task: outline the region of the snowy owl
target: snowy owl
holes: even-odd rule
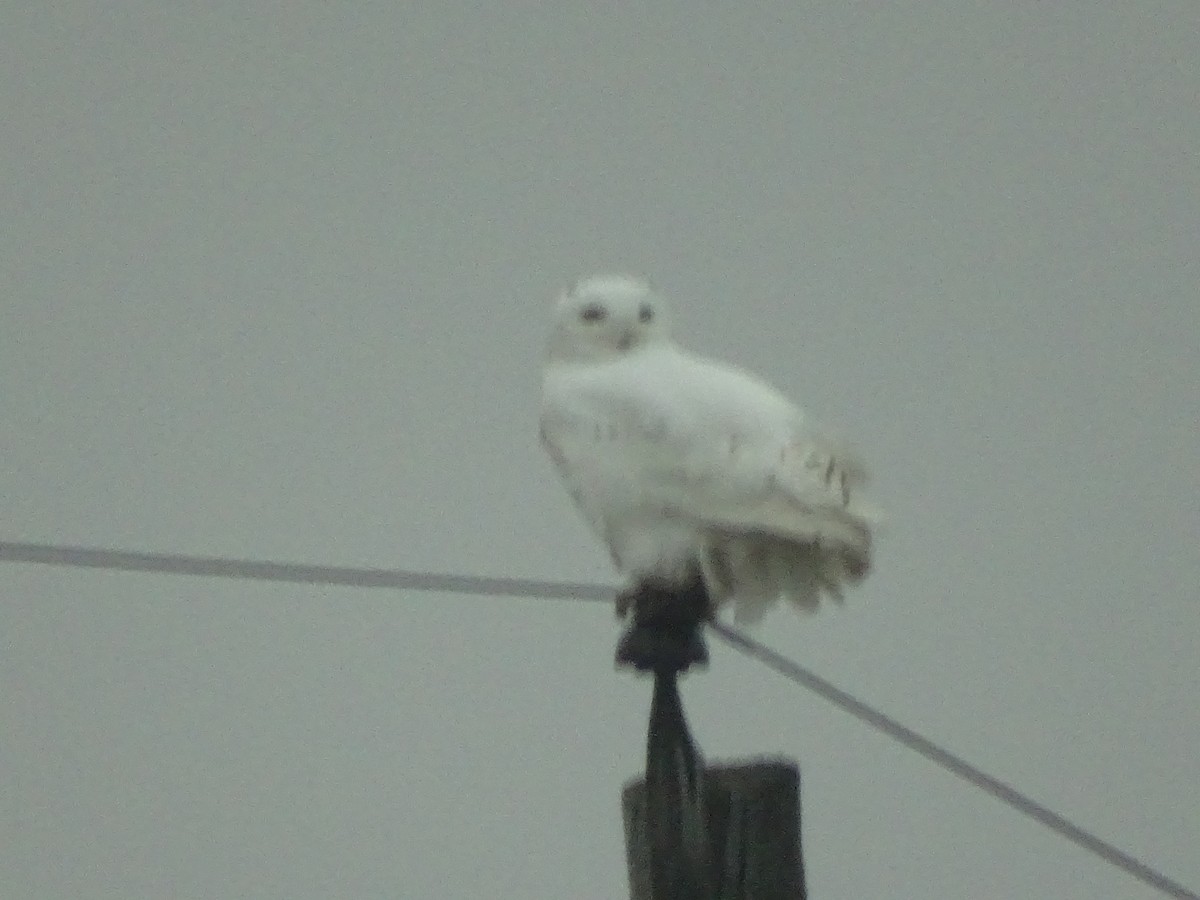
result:
[[[539,436],[581,512],[606,545],[616,566],[632,588],[645,584],[675,585],[700,578],[713,611],[731,603],[736,622],[753,623],[781,598],[806,611],[816,610],[822,595],[841,601],[843,585],[860,581],[869,570],[872,514],[858,494],[867,474],[859,459],[771,386],[741,369],[692,355],[672,341],[665,302],[644,280],[625,276],[600,276],[581,280],[562,294],[556,306],[543,377]]]

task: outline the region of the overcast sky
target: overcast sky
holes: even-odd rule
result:
[[[778,649],[1200,892],[1200,160],[1200,3],[1142,1],[658,3],[637,11],[592,4],[100,3],[66,0],[0,12],[0,539],[611,583],[615,577],[536,444],[538,373],[551,300],[566,280],[600,269],[645,273],[669,296],[685,344],[754,369],[856,440],[875,470],[874,495],[890,514],[873,575],[845,606],[807,619],[779,609],[756,633]],[[0,896],[7,898],[604,898],[627,896],[618,793],[642,766],[649,684],[611,666],[618,629],[606,605],[278,585],[5,564],[0,567]],[[813,898],[1148,900],[1158,895],[750,660],[715,645],[710,669],[683,682],[694,734],[710,760],[784,754],[802,764],[805,856]]]

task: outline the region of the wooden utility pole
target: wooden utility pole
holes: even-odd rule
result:
[[[685,587],[643,584],[619,601],[633,608],[634,621],[617,648],[617,663],[653,675],[654,687],[648,731],[646,777],[625,786],[622,802],[632,900],[806,900],[800,836],[799,770],[792,761],[766,760],[706,768],[687,728],[678,689],[678,675],[691,667],[707,665],[708,654],[700,631],[710,612],[702,581],[697,577]]]
[[[804,900],[806,893],[800,837],[799,769],[788,760],[764,760],[707,768],[704,773],[703,803],[714,893],[707,895],[718,900]],[[653,880],[660,869],[655,868],[646,782],[642,778],[625,786],[622,799],[632,900],[666,900],[704,895],[655,892]]]

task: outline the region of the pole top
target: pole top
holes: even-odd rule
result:
[[[618,608],[633,608],[633,622],[619,640],[615,660],[618,666],[630,666],[641,672],[670,673],[683,672],[693,666],[708,666],[708,653],[701,629],[711,614],[710,600],[702,579],[698,574],[679,584],[646,579],[623,592],[618,599]]]

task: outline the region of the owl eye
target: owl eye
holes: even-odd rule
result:
[[[581,319],[586,322],[597,322],[601,321],[605,318],[607,313],[603,306],[596,304],[589,304],[582,309],[580,313]]]
[[[649,304],[643,304],[639,309],[638,317],[640,322],[645,323],[649,323],[654,318],[654,310]]]

